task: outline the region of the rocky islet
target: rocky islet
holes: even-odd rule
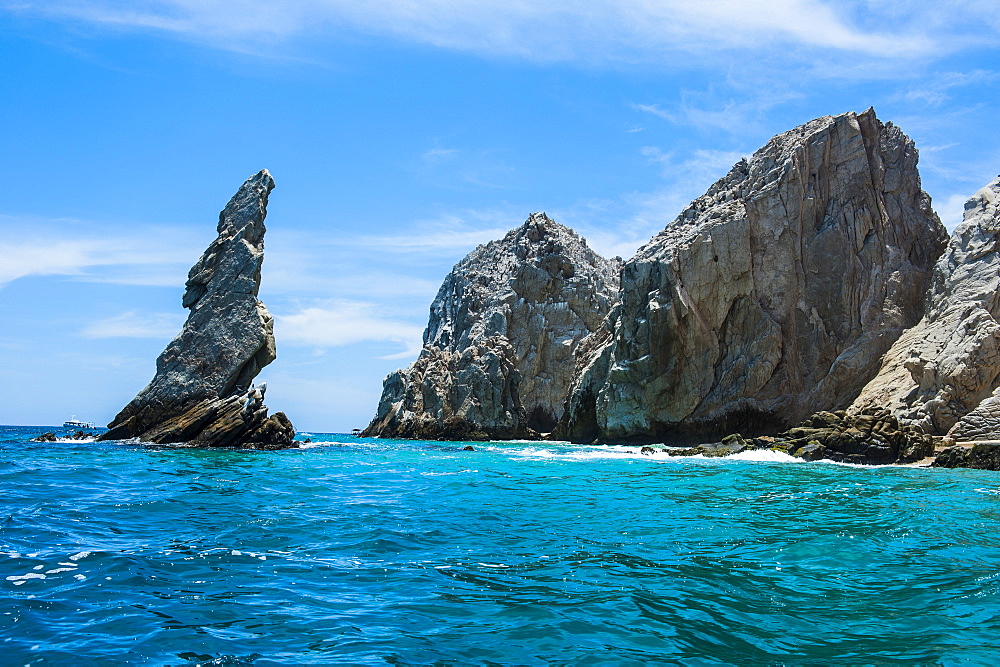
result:
[[[247,179],[220,213],[216,238],[190,271],[181,305],[191,310],[182,329],[157,359],[154,379],[115,417],[100,440],[133,439],[160,444],[179,443],[205,447],[231,446],[269,449],[293,447],[294,428],[282,411],[269,416],[263,401],[266,385],[252,385],[260,370],[276,358],[272,316],[258,298],[268,197],[275,183],[266,169]]]
[[[997,181],[980,191],[966,206],[966,220],[950,241],[920,184],[915,145],[899,128],[879,120],[872,109],[817,119],[776,137],[718,181],[622,267],[617,293],[600,292],[602,322],[577,330],[572,342],[574,367],[562,408],[550,407],[545,415],[560,418],[552,436],[579,442],[657,443],[707,440],[740,431],[723,442],[689,448],[663,447],[669,452],[715,453],[767,447],[804,457],[863,463],[915,462],[934,455],[934,435],[987,436],[1000,432],[1000,399],[993,398],[1000,374],[993,313],[997,307],[996,222]],[[452,272],[435,301],[422,355],[410,368],[390,375],[368,434],[452,439],[531,437],[539,431],[474,419],[475,410],[464,411],[460,428],[398,428],[399,423],[439,424],[457,383],[427,382],[427,368],[454,379],[461,370],[442,361],[445,352],[480,370],[479,389],[467,382],[460,403],[480,409],[496,405],[527,426],[526,405],[543,403],[531,384],[538,367],[515,367],[513,349],[526,343],[518,327],[509,327],[511,311],[485,308],[497,320],[460,318],[466,291],[453,289],[457,275]],[[482,363],[481,347],[450,345],[452,340],[487,341],[486,330],[498,337],[485,346],[494,374]],[[485,258],[476,252],[463,261],[465,271]],[[934,409],[954,412],[954,418],[930,417]],[[474,313],[484,302],[472,296],[468,310]],[[549,392],[544,404],[557,405]],[[441,308],[444,293],[452,302]]]

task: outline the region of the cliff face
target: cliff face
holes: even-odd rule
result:
[[[880,122],[872,111],[816,119],[774,138],[749,159],[741,161],[623,266],[620,305],[592,341],[594,353],[576,380],[565,417],[556,434],[576,441],[699,437],[735,432],[777,432],[816,411],[847,407],[878,370],[880,358],[903,331],[918,321],[931,269],[946,243],[946,234],[920,185],[914,144],[896,127]]]
[[[918,324],[903,334],[887,353],[878,375],[866,386],[853,405],[858,409],[873,406],[888,407],[901,421],[918,425],[927,433],[952,435],[962,439],[1000,437],[1000,395],[994,394],[1000,384],[1000,211],[1000,181],[999,177],[972,197],[965,205],[964,221],[956,230],[945,252],[934,267],[931,289],[927,297],[925,314]]]
[[[576,233],[541,214],[533,214],[524,224],[501,239],[477,248],[458,264],[446,278],[433,303],[420,357],[409,367],[387,376],[377,414],[364,434],[378,436],[465,439],[530,437],[535,432],[549,432],[560,418],[571,385],[577,349],[584,338],[597,329],[614,302],[618,288],[619,260],[606,260],[594,253]]]
[[[217,237],[190,271],[182,304],[191,310],[182,330],[157,359],[154,379],[116,416],[102,440],[134,438],[157,443],[187,442],[201,446],[247,446],[271,448],[290,447],[295,430],[282,412],[269,417],[262,400],[266,386],[250,386],[261,369],[276,358],[272,316],[257,296],[260,284],[267,200],[275,182],[264,169],[245,182],[220,214]]]

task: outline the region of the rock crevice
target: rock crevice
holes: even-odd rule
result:
[[[999,177],[978,192],[966,203],[963,223],[957,227],[945,251],[936,264],[922,319],[899,338],[886,354],[879,373],[864,389],[853,405],[856,410],[877,405],[887,407],[903,422],[920,426],[928,434],[947,435],[964,440],[1000,437],[1000,396],[996,393],[1000,384],[1000,181]]]

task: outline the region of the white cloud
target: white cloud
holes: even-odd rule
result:
[[[943,202],[935,203],[934,207],[942,222],[950,233],[963,221],[965,202],[970,198],[972,193],[967,194],[953,194],[945,198]]]
[[[191,235],[180,230],[147,228],[140,234],[130,236],[119,231],[99,233],[80,229],[94,227],[74,220],[39,220],[0,215],[0,253],[4,260],[0,265],[0,289],[11,281],[30,276],[69,276],[80,280],[137,285],[182,285],[188,268],[200,255],[191,243]],[[33,231],[26,235],[21,232],[26,229]]]
[[[531,212],[494,209],[468,210],[445,214],[436,219],[418,221],[414,223],[412,232],[393,235],[361,237],[355,241],[360,246],[379,249],[384,252],[405,253],[423,253],[460,252],[463,256],[479,245],[501,238],[509,231],[523,222]]]
[[[921,80],[920,84],[888,98],[892,101],[899,101],[907,103],[921,103],[932,108],[938,108],[951,99],[951,93],[952,89],[968,86],[992,87],[1000,76],[1000,72],[979,69],[966,72],[945,72],[933,75],[929,80]]]
[[[139,313],[135,311],[127,311],[115,316],[90,323],[81,330],[80,334],[87,338],[113,338],[117,337],[136,338],[150,338],[169,339],[176,335],[182,327],[186,315],[179,313],[175,314],[159,313]]]
[[[386,316],[380,308],[372,303],[342,300],[334,300],[303,308],[290,315],[275,314],[276,326],[276,338],[284,344],[307,346],[322,348],[337,347],[364,342],[386,342],[403,346],[403,350],[381,357],[387,359],[415,357],[421,348],[423,328],[415,324]]]
[[[662,104],[631,104],[633,109],[652,115],[679,126],[715,133],[720,130],[736,135],[759,134],[764,130],[765,120],[770,111],[789,102],[803,97],[802,93],[783,88],[781,81],[769,86],[767,90],[755,89],[747,92],[743,83],[729,80],[729,87],[747,93],[743,99],[717,99],[718,95],[712,88],[705,91],[682,91],[680,102],[665,109]],[[757,87],[763,85],[758,82]]]
[[[967,26],[957,18],[978,10],[988,17],[996,11],[982,0],[944,2],[874,3],[861,0],[834,2],[819,0],[595,0],[584,4],[570,0],[552,0],[543,3],[526,0],[387,0],[362,4],[353,0],[147,0],[139,4],[133,0],[26,0],[8,6],[8,10],[60,19],[69,18],[117,28],[141,28],[173,33],[226,48],[243,49],[255,40],[287,41],[291,38],[313,35],[335,36],[335,30],[349,30],[378,35],[392,35],[405,40],[450,49],[546,61],[565,60],[661,60],[668,54],[699,52],[705,55],[721,49],[795,47],[829,49],[881,59],[938,56],[974,42],[996,43],[996,22],[982,21]],[[783,57],[793,58],[799,55],[786,48]]]

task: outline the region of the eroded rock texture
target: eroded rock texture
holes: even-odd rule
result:
[[[966,203],[963,223],[955,230],[946,250],[934,267],[931,289],[927,297],[925,314],[918,324],[903,334],[886,354],[880,372],[867,386],[855,402],[857,409],[875,405],[887,407],[904,422],[916,424],[930,434],[943,434],[953,431],[956,438],[965,439],[1000,436],[1000,399],[991,395],[1000,385],[1000,272],[1000,181],[999,177],[977,193]]]
[[[260,284],[267,199],[275,183],[268,172],[263,170],[246,181],[219,215],[218,236],[190,271],[182,304],[191,311],[183,328],[157,359],[154,379],[118,414],[101,440],[135,438],[154,443],[188,443],[198,446],[241,446],[272,449],[292,446],[294,430],[286,416],[280,412],[269,417],[263,402],[265,386],[253,387],[252,382],[261,369],[276,358],[272,316],[257,296]]]
[[[917,462],[934,454],[934,444],[932,436],[925,434],[916,426],[902,424],[888,411],[870,407],[864,414],[849,414],[844,411],[816,413],[778,437],[772,448],[802,458],[813,460],[825,459],[867,465]]]
[[[903,330],[918,322],[931,268],[946,244],[946,234],[920,185],[915,145],[896,127],[880,122],[872,110],[818,119],[776,136],[748,160],[743,160],[626,263],[622,272],[621,300],[590,361],[575,384],[566,418],[556,434],[576,441],[661,440],[726,434],[777,432],[815,412],[847,407],[878,370],[879,360]]]
[[[576,233],[538,212],[502,239],[477,248],[458,264],[446,278],[433,303],[420,357],[409,367],[387,376],[377,414],[364,434],[393,437],[464,439],[523,438],[550,431],[562,416],[565,399],[571,385],[577,350],[582,340],[597,328],[616,300],[620,260],[607,260],[594,253]]]

